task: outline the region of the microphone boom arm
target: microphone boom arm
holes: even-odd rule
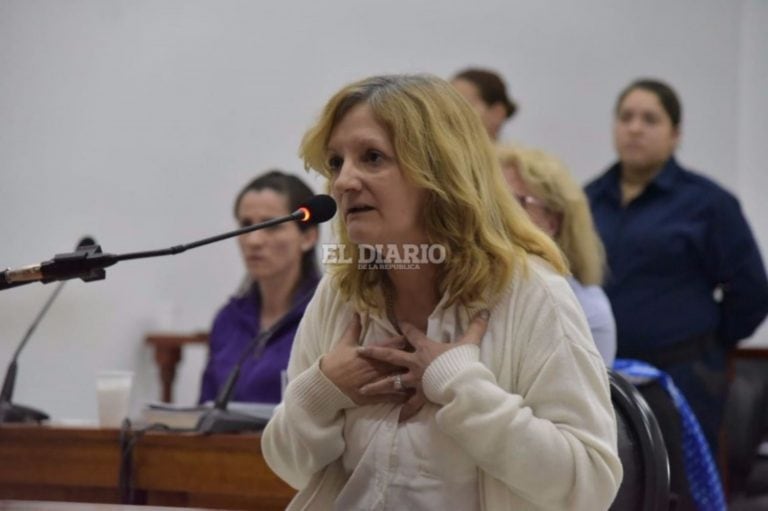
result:
[[[185,244],[177,245],[164,249],[135,252],[117,255],[107,253],[103,253],[99,245],[93,245],[82,248],[71,253],[58,254],[51,260],[14,270],[7,269],[0,274],[0,290],[6,289],[38,281],[45,283],[79,278],[86,282],[105,279],[106,273],[104,269],[115,264],[120,261],[174,255],[228,238],[248,233],[256,230],[270,227],[290,221],[302,220],[307,218],[307,214],[302,208],[291,214],[248,226],[232,231]]]

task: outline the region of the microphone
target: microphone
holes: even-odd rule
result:
[[[0,395],[0,423],[20,422],[25,423],[37,423],[50,418],[47,414],[35,409],[12,403],[12,399],[18,367],[18,357],[39,324],[62,289],[66,282],[60,282],[48,299],[41,310],[33,321],[16,349],[8,366]],[[76,246],[76,250],[84,250],[88,247],[95,246],[96,242],[93,238],[86,236],[81,239]]]
[[[179,254],[189,249],[205,245],[225,239],[290,221],[297,221],[307,224],[317,224],[327,221],[336,214],[336,202],[329,195],[315,195],[291,214],[197,241],[187,244],[178,245],[165,249],[130,253],[119,255],[104,253],[99,245],[92,245],[81,248],[72,253],[58,254],[51,260],[17,269],[8,269],[0,273],[0,290],[2,290],[37,281],[45,283],[78,278],[86,282],[105,279],[106,273],[104,269],[120,261]]]
[[[234,388],[239,378],[243,363],[251,356],[257,359],[261,356],[268,342],[276,332],[282,328],[287,322],[288,315],[286,315],[269,328],[258,335],[248,344],[235,365],[228,375],[227,379],[217,395],[213,408],[200,417],[194,431],[205,434],[238,432],[249,431],[260,431],[266,426],[268,419],[247,414],[228,410],[227,407],[231,399]],[[315,290],[305,294],[299,301],[308,301]],[[332,213],[327,219],[333,216]]]
[[[229,374],[225,383],[220,390],[215,400],[213,408],[205,412],[199,419],[194,431],[205,434],[250,431],[261,431],[266,425],[267,419],[229,410],[227,408],[241,371],[242,365],[252,352],[255,359],[260,357],[268,340],[276,329],[274,327],[262,332],[250,342]]]
[[[306,217],[301,221],[312,224],[322,223],[331,219],[335,214],[337,209],[336,202],[328,195],[321,194],[311,197],[306,203],[299,207],[297,211],[305,211]]]

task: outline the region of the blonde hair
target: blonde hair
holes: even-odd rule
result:
[[[582,188],[577,184],[564,164],[555,157],[540,150],[517,147],[499,146],[497,150],[502,167],[512,166],[517,170],[521,179],[537,198],[551,211],[562,216],[559,230],[554,238],[568,260],[573,276],[584,285],[602,285],[605,266],[605,253],[603,245],[596,231],[587,198]]]
[[[371,77],[345,86],[329,100],[316,124],[307,131],[302,141],[299,154],[307,169],[313,168],[330,179],[327,144],[335,127],[350,110],[360,104],[368,105],[376,119],[386,130],[395,149],[397,159],[406,181],[428,192],[423,214],[430,243],[441,244],[446,250],[446,261],[438,268],[437,292],[448,295],[447,304],[461,303],[469,307],[476,307],[500,293],[509,282],[517,265],[525,268],[526,253],[537,254],[561,272],[568,268],[555,244],[534,226],[520,206],[511,201],[490,140],[476,113],[448,82],[430,75],[392,75]],[[331,268],[343,297],[352,300],[359,309],[380,309],[382,305],[377,289],[383,282],[385,271],[358,268],[358,247],[350,242],[340,214],[336,220],[340,242],[352,248],[352,264],[342,264]]]

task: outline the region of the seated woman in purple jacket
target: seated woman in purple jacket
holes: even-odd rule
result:
[[[238,240],[247,271],[247,278],[242,290],[217,313],[210,334],[208,361],[203,375],[199,402],[214,400],[235,364],[255,338],[263,333],[269,332],[243,364],[240,375],[232,396],[232,401],[274,403],[281,400],[281,372],[286,368],[296,330],[319,279],[314,250],[319,236],[317,227],[290,221],[276,226],[251,232],[240,236]],[[258,177],[246,185],[237,196],[234,206],[234,216],[242,227],[289,214],[314,195],[311,189],[296,176],[273,170]]]

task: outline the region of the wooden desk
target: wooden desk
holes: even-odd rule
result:
[[[148,333],[145,338],[145,343],[154,347],[155,353],[155,360],[159,370],[161,383],[161,401],[170,403],[173,399],[172,393],[173,383],[175,379],[177,365],[181,359],[182,353],[182,347],[187,344],[208,344],[208,334],[204,332],[189,334],[167,333]]]
[[[153,505],[238,509],[284,510],[295,491],[280,480],[266,465],[261,454],[258,434],[204,436],[186,433],[149,432],[137,442],[134,452],[134,487],[143,504]],[[112,429],[67,428],[29,425],[0,425],[0,499],[27,500],[46,500],[101,503],[120,503],[118,477],[120,464],[119,431]]]
[[[47,501],[29,501],[7,500],[0,500],[0,511],[175,511],[201,509],[199,508],[186,508],[159,506],[142,506],[111,504],[87,503],[78,502],[74,503]]]

